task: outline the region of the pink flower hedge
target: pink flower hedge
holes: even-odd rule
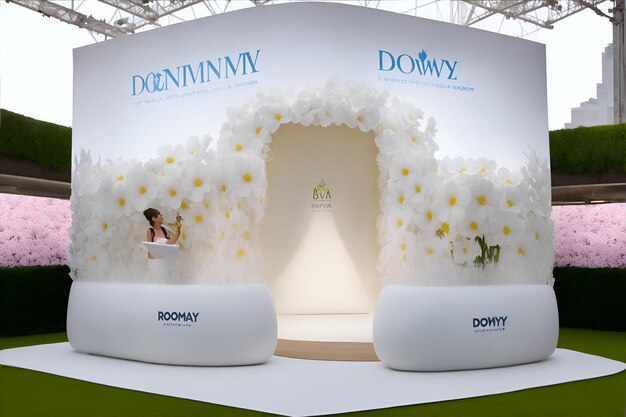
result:
[[[591,268],[603,267],[620,268],[626,268],[626,204],[601,204],[599,205],[561,206],[553,207],[552,218],[554,222],[553,236],[556,266],[575,266]]]
[[[0,194],[0,266],[54,265],[67,263],[69,247],[69,235],[68,231],[71,221],[70,203],[66,200],[5,194]]]
[[[69,201],[56,199],[0,194],[0,266],[16,266],[66,264],[68,258],[69,240],[68,230],[71,220]],[[559,206],[553,207],[554,230],[553,234],[556,266],[602,267],[626,268],[626,204],[605,204],[584,206]]]

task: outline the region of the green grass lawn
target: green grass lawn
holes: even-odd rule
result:
[[[51,417],[96,416],[100,417],[117,416],[169,416],[178,417],[213,416],[262,416],[268,414],[182,399],[115,388],[12,367],[1,367],[0,372],[0,417],[47,416]],[[609,417],[624,417],[626,413],[626,372],[610,376],[490,396],[346,414],[352,416],[479,416],[551,416],[575,417],[580,416]],[[559,347],[602,356],[626,362],[626,332],[609,332],[561,328]],[[0,338],[0,349],[47,343],[63,342],[67,340],[65,333],[58,333],[23,337]]]

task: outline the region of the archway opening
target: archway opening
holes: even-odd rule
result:
[[[364,132],[344,126],[304,126],[292,123],[283,125],[272,136],[266,161],[268,185],[267,194],[267,206],[261,229],[261,239],[266,281],[272,293],[279,320],[279,340],[311,340],[321,342],[371,342],[371,317],[380,287],[377,270],[379,247],[377,240],[377,220],[380,208],[380,192],[377,184],[379,172],[376,160],[378,154],[374,132]]]

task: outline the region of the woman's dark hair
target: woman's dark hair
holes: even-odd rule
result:
[[[152,219],[153,217],[157,217],[160,213],[157,209],[153,208],[149,208],[143,211],[143,213],[150,224],[151,227],[154,227],[154,222]]]

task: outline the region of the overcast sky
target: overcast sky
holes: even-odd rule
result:
[[[86,30],[41,15],[15,4],[0,2],[0,107],[35,118],[68,126],[72,126],[72,49],[96,42]],[[596,95],[596,84],[601,82],[601,55],[607,45],[612,42],[612,24],[588,9],[555,24],[555,29],[536,32],[525,38],[546,44],[547,66],[549,126],[551,130],[563,128],[564,123],[570,122],[570,109]],[[499,26],[500,18],[483,24],[483,28]],[[604,11],[612,2],[605,2]],[[519,34],[511,29],[510,34]]]

